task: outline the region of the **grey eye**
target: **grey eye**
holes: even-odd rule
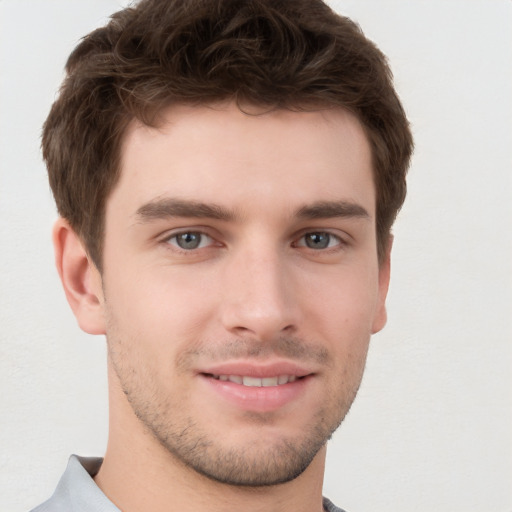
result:
[[[211,243],[211,238],[203,233],[197,232],[184,232],[173,236],[169,239],[169,243],[177,246],[182,249],[187,250],[192,250],[204,247]]]
[[[305,236],[305,243],[307,247],[314,249],[323,249],[328,247],[330,242],[330,235],[327,233],[310,233]]]
[[[340,238],[330,233],[326,232],[311,232],[303,235],[297,245],[299,246],[306,247],[311,249],[320,250],[329,248],[334,247],[341,244]]]

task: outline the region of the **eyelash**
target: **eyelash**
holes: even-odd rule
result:
[[[313,251],[318,252],[330,252],[338,250],[348,244],[344,239],[337,235],[328,231],[308,231],[300,236],[297,242],[294,242],[293,246],[298,247],[304,247]],[[324,237],[325,235],[327,238],[327,247],[311,247],[307,245],[307,237]],[[335,244],[331,245],[334,240]]]
[[[166,237],[162,242],[167,245],[172,245],[173,249],[185,254],[189,254],[201,249],[209,247],[215,241],[213,237],[202,231],[198,230],[187,230],[178,232]],[[178,243],[178,237],[187,235],[200,236],[199,246],[187,249],[179,246]],[[205,247],[203,244],[205,237],[206,237],[209,241]],[[176,241],[176,243],[172,243],[172,239]]]
[[[309,231],[304,232],[292,243],[292,247],[302,247],[316,253],[328,253],[335,252],[342,249],[348,245],[347,240],[338,235],[331,232],[323,230],[313,231]],[[184,230],[166,237],[161,241],[167,246],[171,245],[173,250],[181,253],[190,255],[195,253],[199,250],[208,248],[215,244],[215,239],[204,231],[198,230]],[[178,237],[187,235],[191,235],[200,237],[199,243],[197,247],[187,248],[180,247],[178,244]],[[328,236],[328,244],[326,247],[314,248],[307,245],[306,236]],[[336,241],[334,245],[330,245],[332,241]],[[222,244],[218,243],[219,247]]]

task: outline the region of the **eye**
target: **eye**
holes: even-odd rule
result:
[[[179,248],[183,250],[191,250],[200,249],[208,246],[213,243],[213,239],[207,235],[201,232],[193,231],[188,231],[176,234],[168,238],[166,242]]]
[[[328,232],[310,232],[302,236],[296,244],[296,246],[305,247],[316,250],[319,250],[331,248],[342,245],[342,241],[339,237]]]

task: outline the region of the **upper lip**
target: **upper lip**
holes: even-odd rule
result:
[[[298,378],[314,373],[311,369],[297,363],[286,361],[263,362],[233,361],[216,364],[199,369],[198,373],[202,374],[219,375],[233,375],[246,376],[260,378],[265,378],[283,375],[295,376]]]

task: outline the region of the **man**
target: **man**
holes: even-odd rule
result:
[[[110,414],[109,440],[104,460],[73,457],[52,498],[35,511],[137,511],[192,510],[339,511],[321,494],[326,443],[349,410],[361,380],[370,336],[384,327],[391,247],[391,226],[405,196],[405,176],[412,148],[410,131],[383,55],[350,20],[337,16],[319,0],[222,0],[180,1],[145,0],[114,15],[108,25],[87,35],[68,59],[66,78],[43,129],[43,152],[60,215],[54,229],[56,261],[67,299],[83,331],[107,335]]]

